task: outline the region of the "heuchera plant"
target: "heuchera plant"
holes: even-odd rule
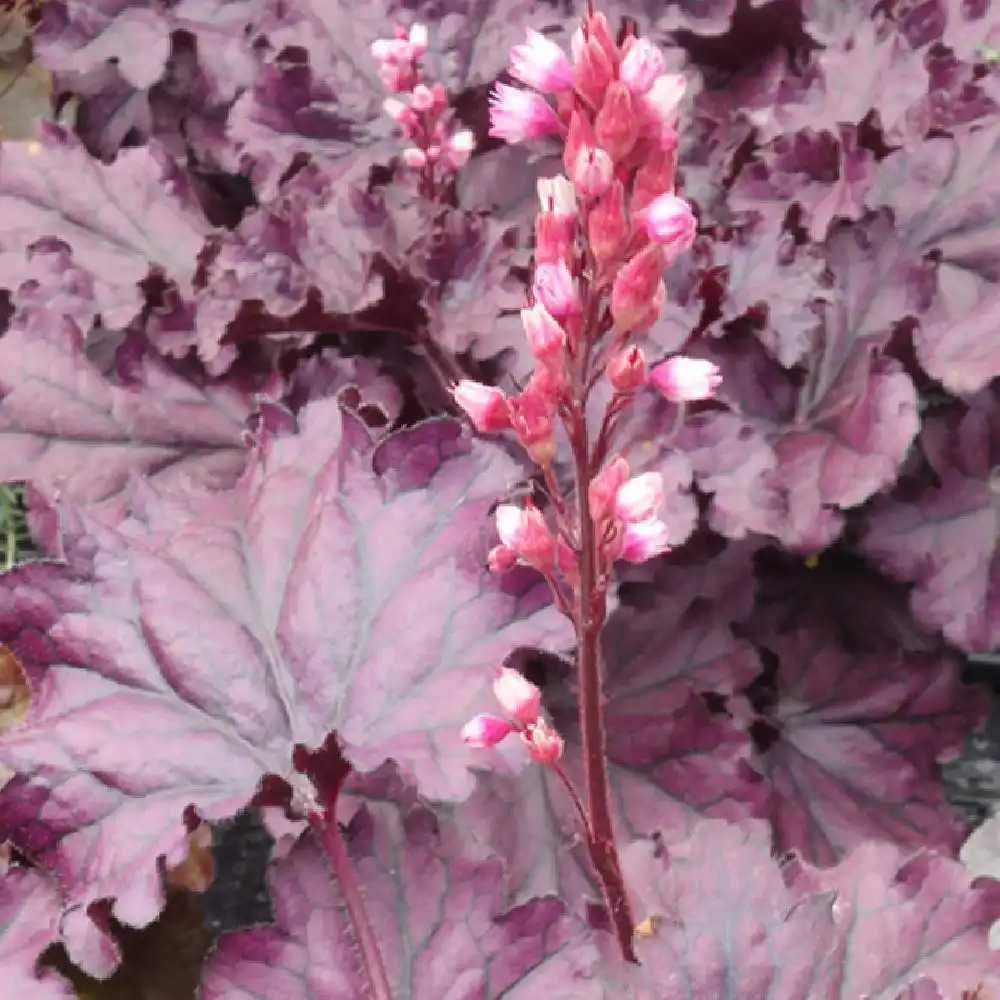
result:
[[[35,32],[35,52],[76,121],[0,147],[0,482],[23,483],[36,557],[0,574],[0,949],[6,992],[30,1000],[73,996],[62,968],[107,980],[121,964],[123,932],[155,926],[170,892],[219,893],[228,873],[203,866],[206,841],[252,816],[274,834],[266,907],[226,927],[201,967],[201,1000],[495,999],[968,1000],[1000,995],[1000,963],[986,936],[1000,912],[1000,884],[970,877],[955,857],[968,827],[943,797],[938,771],[986,716],[986,695],[960,682],[962,654],[997,647],[1000,427],[1000,92],[994,67],[1000,8],[957,0],[647,0],[568,12],[561,0],[358,2],[47,0]]]

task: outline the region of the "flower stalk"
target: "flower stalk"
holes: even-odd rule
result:
[[[463,728],[462,737],[471,748],[486,748],[518,733],[534,763],[551,768],[564,786],[577,813],[595,876],[623,959],[635,963],[633,910],[620,863],[610,791],[601,642],[615,561],[644,562],[669,550],[668,529],[657,513],[663,498],[662,476],[654,470],[633,477],[626,459],[614,450],[615,423],[637,394],[650,386],[682,410],[687,401],[711,398],[720,380],[711,362],[675,356],[650,367],[638,342],[659,318],[667,295],[662,272],[690,248],[698,232],[692,207],[675,190],[678,109],[686,86],[682,75],[664,72],[664,60],[653,44],[630,33],[617,43],[604,16],[589,7],[567,54],[535,31],[512,52],[510,74],[517,84],[498,83],[491,96],[491,135],[512,144],[552,135],[562,139],[565,174],[539,181],[532,288],[521,317],[535,372],[515,394],[461,378],[452,385],[452,397],[480,434],[511,433],[541,472],[545,487],[546,505],[503,503],[495,509],[498,544],[488,553],[489,570],[502,574],[517,564],[530,566],[547,580],[556,605],[574,625],[583,794],[575,789],[561,762],[566,745],[545,714],[540,691],[519,674],[503,666],[494,681],[494,695],[503,715],[478,715]],[[403,158],[421,170],[431,161],[425,118],[419,131],[409,126],[414,107],[422,114],[445,115],[439,92],[415,90],[410,110],[393,104],[394,116],[419,149]],[[412,35],[401,33],[386,54],[383,76],[403,91],[416,80]],[[592,391],[605,378],[612,392],[603,413],[591,414]],[[567,442],[573,482],[564,485],[556,472],[561,442]]]

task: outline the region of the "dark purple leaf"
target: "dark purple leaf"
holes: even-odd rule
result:
[[[472,791],[470,768],[484,763],[484,754],[465,747],[458,732],[470,715],[492,708],[491,668],[519,644],[559,646],[566,628],[538,580],[510,579],[504,589],[483,565],[491,540],[487,510],[520,472],[497,447],[463,439],[458,425],[442,418],[390,436],[373,448],[364,426],[326,399],[300,413],[300,434],[267,439],[233,491],[199,495],[141,490],[133,502],[137,516],[111,531],[68,505],[60,509],[67,566],[33,563],[0,578],[5,591],[0,636],[15,650],[34,684],[37,697],[27,721],[0,744],[0,758],[21,775],[3,791],[0,830],[49,861],[74,905],[111,896],[118,920],[142,927],[155,917],[162,903],[155,858],[178,863],[186,846],[182,812],[191,804],[208,819],[231,814],[248,801],[266,773],[290,780],[297,796],[303,781],[292,774],[292,745],[318,746],[336,729],[352,766],[366,772],[391,758],[426,797],[460,799]],[[485,759],[501,769],[521,765],[523,755],[492,752]],[[91,952],[81,923],[68,947],[86,961]]]
[[[983,720],[983,703],[960,684],[960,666],[953,657],[887,651],[861,654],[844,649],[820,630],[802,628],[788,633],[756,637],[777,659],[774,702],[762,715],[760,765],[772,783],[771,819],[778,844],[820,864],[830,864],[867,840],[889,840],[905,847],[930,846],[953,852],[960,844],[965,828],[943,795],[936,762],[958,754],[967,732]]]
[[[0,959],[4,967],[5,988],[10,996],[25,1000],[69,1000],[76,995],[69,985],[51,970],[39,973],[36,962],[44,950],[59,940],[61,905],[58,892],[52,881],[36,870],[15,867],[4,870],[0,875]]]
[[[567,915],[564,903],[552,897],[535,899],[504,913],[502,862],[478,855],[450,823],[442,823],[421,806],[402,814],[394,807],[380,803],[367,806],[354,817],[346,831],[349,852],[395,996],[416,1000],[439,1000],[443,997],[502,996],[511,1000],[612,1000],[600,981],[601,952],[583,921]],[[353,1000],[366,994],[369,988],[339,887],[314,839],[306,838],[272,870],[271,883],[278,924],[225,936],[205,967],[202,989],[203,1000]]]
[[[898,579],[913,583],[912,605],[915,616],[927,627],[942,630],[947,639],[966,650],[993,650],[1000,642],[998,610],[1000,575],[1000,534],[996,498],[996,468],[1000,435],[1000,410],[994,393],[987,390],[972,399],[969,405],[927,417],[921,435],[921,445],[934,473],[931,479],[912,488],[902,488],[896,497],[877,503],[866,518],[862,549],[881,569]]]

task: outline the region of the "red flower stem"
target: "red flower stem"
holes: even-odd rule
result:
[[[553,769],[565,787],[580,819],[585,841],[589,844],[592,838],[590,826],[585,809],[575,788],[558,761],[552,764]]]
[[[370,923],[365,903],[356,878],[353,866],[345,848],[338,823],[330,808],[321,812],[315,811],[309,813],[309,822],[319,837],[343,898],[348,918],[351,924],[360,954],[362,966],[367,975],[371,990],[370,995],[373,1000],[394,1000],[391,986],[381,955],[376,934]]]
[[[634,919],[623,877],[613,829],[607,765],[600,655],[600,640],[606,614],[606,595],[597,580],[597,543],[589,502],[591,460],[585,413],[582,408],[575,415],[572,439],[580,529],[579,580],[577,607],[577,662],[579,701],[579,724],[581,733],[587,802],[590,824],[589,853],[606,901],[610,921],[624,960],[637,963],[632,943]]]

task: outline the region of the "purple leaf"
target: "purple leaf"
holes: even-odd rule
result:
[[[706,352],[721,367],[723,379],[718,398],[742,415],[711,409],[689,416],[676,434],[677,409],[648,392],[631,408],[621,428],[627,451],[653,452],[643,465],[654,468],[657,448],[665,461],[676,446],[685,454],[702,489],[713,496],[708,512],[709,526],[731,538],[742,538],[749,531],[773,535],[795,551],[812,552],[826,547],[841,533],[844,509],[853,508],[892,482],[918,428],[915,388],[896,362],[879,356],[872,361],[864,343],[854,344],[836,375],[824,389],[820,388],[838,359],[835,347],[825,347],[815,383],[798,390],[794,381],[752,341],[731,336]],[[829,335],[824,344],[837,344]]]
[[[1000,409],[994,392],[987,390],[970,400],[968,408],[960,407],[927,417],[921,435],[921,445],[933,472],[925,483],[903,484],[897,496],[877,503],[865,520],[862,551],[893,578],[913,583],[912,604],[914,615],[927,627],[942,630],[946,638],[967,651],[992,650],[1000,641],[998,618],[998,546],[1000,534],[996,505],[995,451],[1000,432]]]
[[[401,815],[395,807],[379,803],[367,806],[357,814],[346,831],[349,852],[395,996],[417,1000],[486,995],[521,1000],[612,1000],[600,982],[601,952],[583,922],[566,914],[563,903],[553,898],[538,898],[505,913],[503,909],[503,865],[496,859],[485,859],[472,852],[450,823],[440,822],[421,806]],[[252,929],[225,937],[207,962],[202,987],[203,1000],[353,1000],[367,993],[368,986],[339,888],[314,840],[306,838],[272,870],[271,883],[278,926]]]
[[[103,520],[114,523],[125,514],[125,494],[133,477],[146,474],[161,486],[195,483],[215,488],[232,485],[245,463],[244,431],[253,408],[252,397],[236,384],[188,379],[176,373],[154,353],[143,352],[134,367],[129,386],[121,386],[102,374],[88,359],[83,333],[73,319],[47,307],[43,297],[41,303],[23,308],[0,341],[0,434],[5,442],[0,452],[0,479],[7,481],[29,480],[46,494],[61,495],[87,507]]]
[[[124,151],[112,165],[105,166],[92,159],[77,139],[59,127],[42,123],[39,141],[5,143],[0,154],[0,212],[5,220],[0,246],[26,248],[42,237],[57,237],[72,249],[74,262],[113,288],[114,306],[121,309],[122,295],[131,295],[136,312],[141,302],[138,284],[155,266],[186,288],[195,274],[196,258],[210,229],[184,175],[156,144]],[[30,274],[7,255],[1,257],[0,286],[15,288]]]
[[[864,20],[841,42],[826,48],[814,57],[814,66],[818,74],[817,85],[810,88],[802,103],[788,104],[779,110],[784,125],[779,126],[775,112],[765,113],[764,131],[768,133],[779,127],[781,131],[793,132],[807,128],[835,133],[841,124],[858,126],[874,108],[887,141],[894,145],[923,135],[919,113],[921,101],[928,89],[928,79],[921,53],[914,52],[908,42],[892,28],[878,27],[872,20]]]
[[[906,847],[929,846],[955,852],[965,828],[943,795],[936,763],[958,753],[968,732],[983,720],[983,702],[961,686],[959,664],[950,656],[882,651],[860,655],[842,647],[819,630],[802,628],[786,634],[755,636],[777,660],[776,671],[756,693],[763,706],[762,723],[755,730],[760,751],[759,764],[772,783],[771,818],[778,844],[820,864],[830,864],[866,840],[889,840]]]
[[[989,335],[1000,282],[1000,255],[995,248],[997,219],[1000,215],[1000,183],[991,167],[998,154],[1000,127],[995,122],[955,139],[945,137],[931,138],[912,153],[898,152],[881,163],[871,202],[891,206],[905,251],[914,262],[933,254],[937,261],[933,273],[933,307],[922,318],[915,340],[918,357],[926,372],[960,394],[976,392],[1000,373],[1000,352],[995,348],[996,338]]]
[[[350,317],[381,299],[384,284],[371,268],[375,245],[365,226],[359,223],[353,203],[358,196],[353,190],[334,187],[320,169],[307,166],[282,187],[271,204],[248,213],[236,230],[221,237],[207,267],[205,285],[198,291],[191,323],[191,342],[197,345],[200,357],[215,370],[227,367],[235,357],[235,348],[222,346],[228,332],[233,340],[247,335],[239,318],[254,313],[295,327],[295,316],[308,305],[339,317]],[[299,338],[300,346],[309,346],[304,337]]]
[[[134,88],[145,91],[162,76],[170,50],[170,23],[162,11],[131,0],[101,0],[95,1],[63,0],[45,8],[35,37],[36,55],[49,71],[85,73],[103,66],[109,60],[115,60],[122,76]]]
[[[796,892],[786,884],[771,854],[770,838],[765,824],[756,824],[745,829],[714,820],[700,822],[688,840],[666,846],[649,840],[628,846],[623,859],[627,879],[638,897],[637,920],[652,920],[652,936],[636,941],[640,962],[636,1000],[646,1000],[674,994],[694,1000],[714,1000],[721,996],[744,1000],[767,995],[768,1000],[833,1000],[836,969],[828,954],[837,926],[829,896]]]
[[[136,517],[111,531],[67,505],[60,509],[67,566],[34,563],[1,577],[8,610],[0,619],[0,638],[15,650],[35,686],[36,699],[26,723],[0,743],[0,758],[21,776],[2,792],[0,833],[29,846],[51,864],[72,904],[114,897],[116,918],[135,927],[149,923],[162,906],[155,858],[177,864],[184,851],[183,811],[191,804],[207,819],[230,814],[249,800],[263,775],[275,774],[302,788],[291,769],[292,745],[318,746],[335,729],[354,768],[371,771],[390,757],[426,797],[460,799],[472,790],[471,768],[484,760],[458,738],[468,717],[492,707],[491,668],[518,644],[558,645],[566,630],[539,581],[499,583],[486,569],[488,509],[519,471],[497,447],[463,439],[458,425],[442,418],[396,434],[374,447],[364,426],[326,399],[300,413],[301,433],[266,440],[233,491],[201,495],[143,490],[135,498]],[[492,753],[493,766],[515,767],[516,757]],[[150,758],[148,747],[169,742],[169,756]]]
[[[39,871],[15,867],[5,870],[0,876],[0,960],[3,964],[6,991],[21,1000],[71,1000],[76,994],[65,981],[51,970],[38,973],[36,963],[44,950],[59,940],[61,904],[55,885]]]
[[[926,852],[907,858],[891,845],[864,845],[834,869],[818,870],[794,860],[783,869],[773,860],[768,832],[763,824],[744,830],[711,820],[702,822],[686,843],[637,843],[628,848],[624,860],[627,876],[639,897],[640,917],[651,919],[651,933],[636,943],[642,968],[635,972],[635,998],[645,1000],[662,997],[666,988],[693,1000],[713,1000],[720,996],[749,1000],[766,995],[771,1000],[836,1000],[843,997],[883,997],[889,1000],[929,1000],[939,994],[954,997],[980,983],[994,989],[1000,982],[996,959],[985,940],[989,922],[1000,910],[1000,883],[984,880],[973,884],[958,862]]]
[[[819,253],[811,248],[796,248],[793,236],[781,230],[781,219],[771,223],[734,229],[731,239],[714,242],[712,266],[724,291],[721,318],[727,323],[747,316],[759,329],[757,335],[770,354],[785,367],[793,367],[815,353],[819,344],[822,327],[822,307],[831,297],[829,289],[821,281],[825,264]]]
[[[985,878],[974,880],[959,862],[923,849],[913,854],[904,854],[891,844],[865,843],[833,869],[814,869],[806,865],[795,873],[794,886],[799,892],[836,892],[834,909],[839,931],[832,939],[831,957],[838,971],[838,996],[893,996],[914,981],[933,980],[944,997],[959,997],[967,989],[972,996],[980,983],[988,995],[1000,986],[1000,964],[988,945],[988,929],[1000,912],[1000,882]]]
[[[823,241],[833,222],[838,219],[857,220],[864,214],[866,195],[874,179],[874,157],[870,151],[858,145],[858,133],[854,126],[841,124],[836,132],[818,132],[810,128],[788,135],[780,135],[758,154],[758,159],[742,170],[732,190],[731,203],[735,209],[763,211],[781,223],[791,202],[797,202],[805,212],[810,236],[815,241]]]

